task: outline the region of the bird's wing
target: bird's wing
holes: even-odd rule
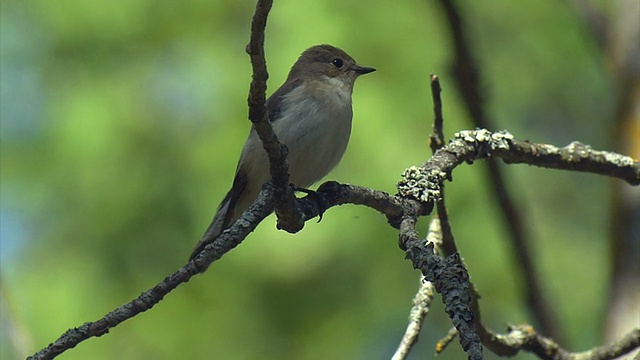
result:
[[[220,204],[216,213],[211,223],[201,239],[196,246],[191,255],[190,259],[195,258],[206,245],[210,243],[222,233],[230,224],[234,220],[235,208],[238,200],[242,195],[248,183],[247,173],[242,167],[239,161],[232,187]],[[298,79],[286,83],[274,92],[265,103],[268,113],[269,121],[273,122],[280,118],[281,112],[284,110],[282,105],[284,96],[304,83],[302,79]]]
[[[247,175],[242,171],[238,171],[235,176],[232,188],[226,195],[220,204],[212,221],[200,240],[196,245],[191,254],[189,259],[191,260],[197,256],[204,248],[207,245],[212,242],[226,229],[233,218],[233,215],[235,211],[235,204],[247,185]]]
[[[303,79],[298,79],[284,84],[271,95],[265,104],[268,112],[269,121],[273,122],[279,119],[282,111],[284,110],[282,105],[284,96],[303,84]]]
[[[231,190],[228,192],[220,206],[220,209],[226,205],[226,212],[224,215],[224,220],[222,224],[222,230],[226,229],[234,218],[236,204],[238,200],[244,191],[247,185],[248,181],[246,172],[239,166],[236,172]]]

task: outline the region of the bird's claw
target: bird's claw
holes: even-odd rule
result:
[[[299,188],[295,187],[294,190],[300,192],[304,193],[309,197],[310,197],[318,204],[319,208],[319,212],[318,216],[319,218],[317,222],[318,223],[322,220],[324,212],[326,211],[327,207],[326,203],[323,199],[316,191],[304,188]]]

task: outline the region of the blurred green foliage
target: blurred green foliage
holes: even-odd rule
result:
[[[67,329],[98,318],[147,289],[183,264],[231,183],[237,157],[248,131],[246,98],[250,76],[249,58],[244,52],[255,2],[114,0],[1,0],[1,101],[2,319],[1,359],[22,358],[47,345]],[[179,287],[154,308],[60,356],[64,359],[389,359],[401,337],[419,277],[397,247],[396,236],[383,217],[364,207],[345,206],[329,210],[321,223],[309,222],[297,236],[276,231],[271,216],[248,239],[204,274]],[[270,74],[269,93],[278,87],[300,52],[313,44],[328,43],[344,48],[363,65],[378,67],[378,72],[359,80],[354,95],[354,129],[347,155],[329,178],[393,192],[402,169],[426,160],[432,113],[428,79],[430,71],[442,77],[446,135],[471,126],[448,72],[452,52],[447,26],[436,1],[383,2],[276,0],[267,25],[266,52]],[[577,140],[607,149],[614,101],[603,58],[572,8],[561,1],[500,1],[460,3],[482,71],[487,110],[499,128],[509,129],[516,137],[561,145]],[[511,189],[525,212],[535,242],[532,247],[546,291],[554,303],[570,349],[582,350],[600,343],[599,327],[606,297],[608,268],[606,250],[608,179],[593,176],[510,165],[507,170]],[[497,208],[486,186],[482,162],[457,169],[447,191],[454,232],[473,279],[482,294],[483,317],[490,327],[503,332],[505,324],[532,321],[523,303],[521,283]],[[437,298],[412,359],[431,357],[435,343],[451,326]],[[456,343],[439,358],[460,360],[464,355]]]

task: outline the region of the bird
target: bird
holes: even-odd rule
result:
[[[352,95],[355,82],[359,76],[376,71],[375,68],[361,66],[343,50],[327,44],[313,46],[303,51],[288,73],[286,80],[267,100],[265,104],[269,120],[279,141],[287,147],[290,179],[291,184],[297,188],[307,188],[326,176],[340,161],[346,150],[350,137],[353,113],[352,108]],[[253,126],[241,152],[232,186],[220,204],[208,228],[191,253],[190,260],[194,259],[204,248],[235,222],[257,197],[262,187],[270,178],[270,165],[266,152]]]

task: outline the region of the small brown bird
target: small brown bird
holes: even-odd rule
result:
[[[340,161],[345,151],[350,137],[352,118],[352,93],[356,79],[361,75],[373,72],[374,68],[358,66],[354,59],[342,50],[330,45],[318,45],[305,50],[292,67],[284,84],[272,94],[266,103],[269,119],[278,138],[289,150],[288,156],[290,180],[296,187],[305,188],[318,181],[331,171]],[[236,220],[256,199],[262,187],[270,178],[270,164],[266,153],[256,132],[252,129],[242,151],[231,190],[227,194],[220,204],[212,222],[192,253],[190,259],[195,258],[207,244],[217,237]]]

